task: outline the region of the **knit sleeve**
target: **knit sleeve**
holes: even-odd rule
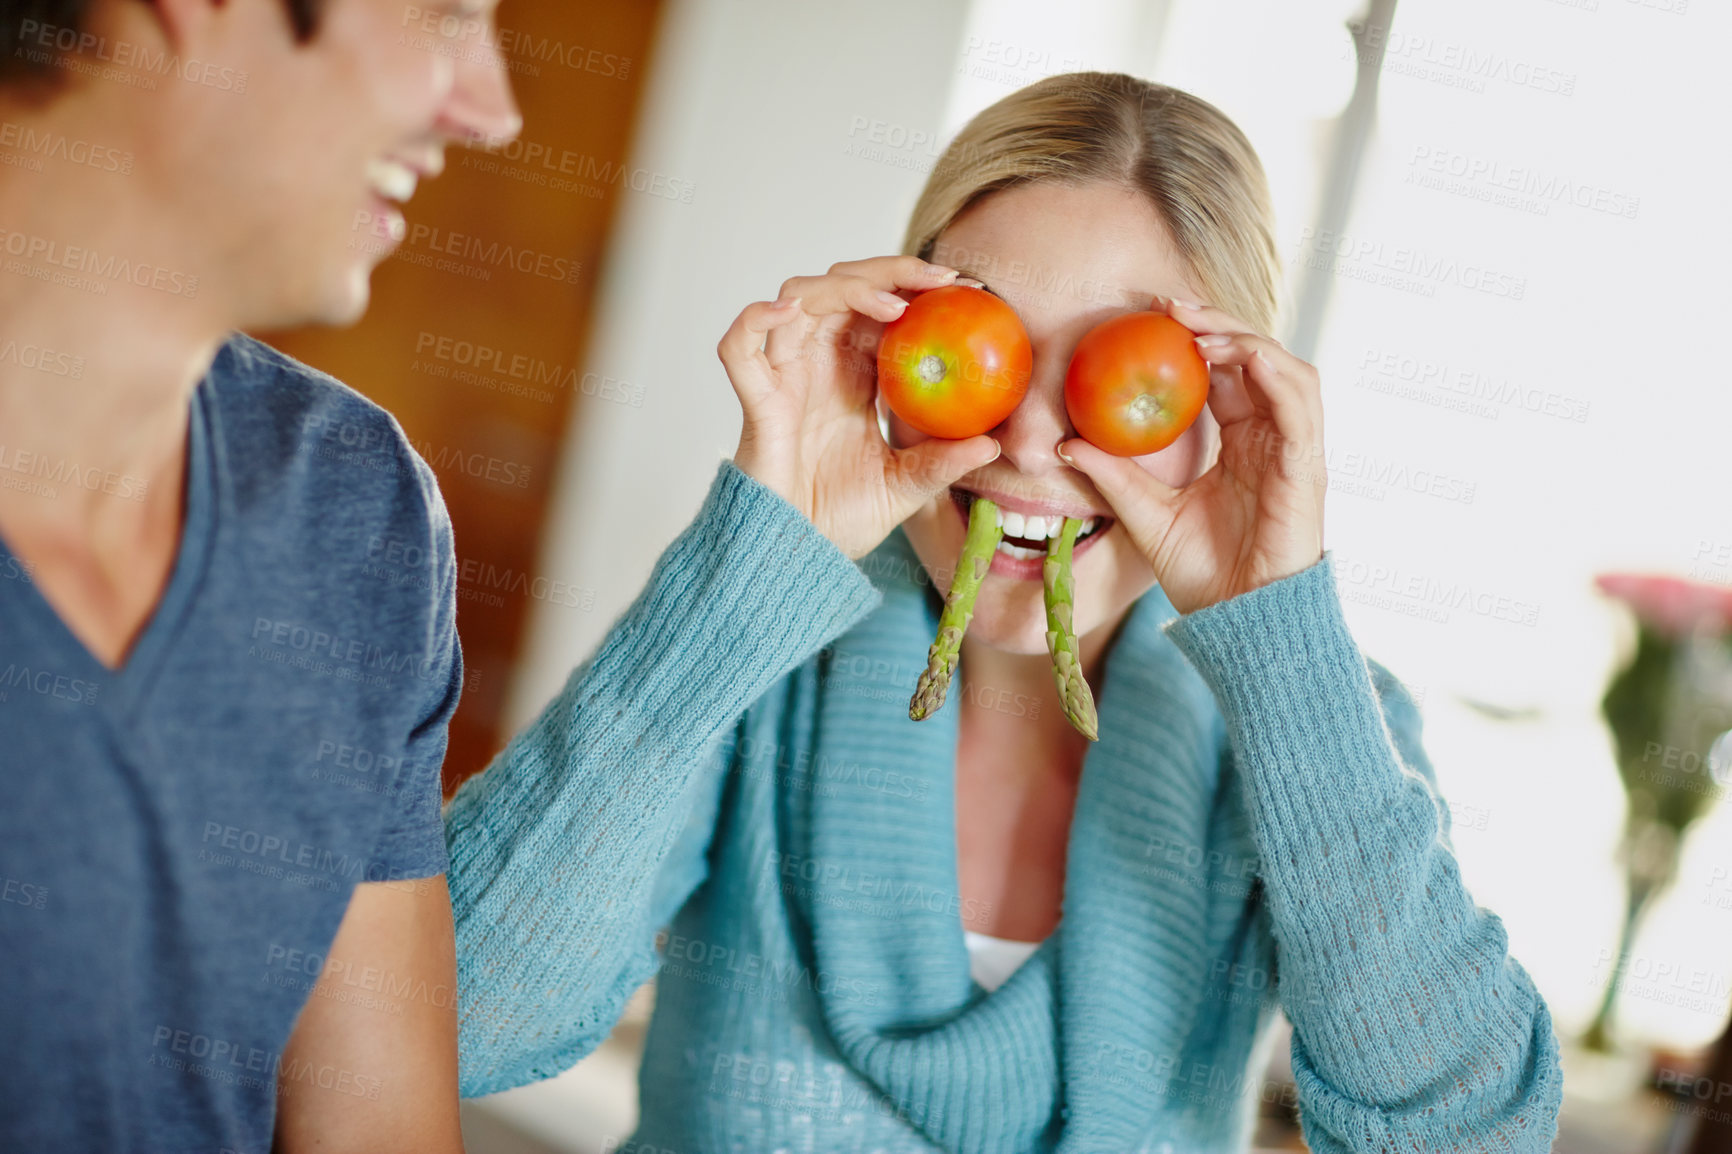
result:
[[[487,770],[463,785],[444,815],[459,966],[460,1076],[464,1096],[490,1093],[554,1075],[592,1050],[609,1033],[630,994],[655,971],[654,931],[703,880],[709,830],[691,830],[692,821],[715,823],[714,797],[722,767],[723,734],[759,694],[869,612],[882,597],[861,570],[788,503],[725,461],[697,518],[665,551],[640,595],[537,719],[514,738]]]
[[[1508,954],[1506,932],[1496,915],[1476,905],[1464,886],[1448,837],[1448,816],[1421,744],[1419,711],[1397,680],[1363,658],[1344,621],[1330,553],[1307,570],[1170,621],[1164,629],[1211,688],[1222,711],[1256,837],[1277,950],[1280,999],[1294,1027],[1292,1059],[1305,1139],[1313,1151],[1364,1154],[1407,1150],[1548,1151],[1555,1135],[1562,1090],[1557,1044],[1548,1010],[1525,970]]]

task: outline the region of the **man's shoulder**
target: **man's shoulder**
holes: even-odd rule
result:
[[[261,508],[280,518],[286,504],[316,514],[328,529],[331,522],[435,528],[446,519],[435,477],[392,414],[344,383],[253,338],[237,334],[224,344],[213,364],[207,383],[220,420],[222,448],[241,509]]]

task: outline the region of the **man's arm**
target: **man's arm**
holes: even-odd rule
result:
[[[365,1152],[369,1153],[462,1154],[459,1120],[455,945],[449,894],[444,874],[429,878],[358,885],[331,947],[327,963],[291,1034],[278,1074],[279,1095],[274,1149],[282,1154]]]

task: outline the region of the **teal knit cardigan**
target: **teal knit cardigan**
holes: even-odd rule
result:
[[[855,564],[782,499],[725,461],[695,522],[668,548],[640,596],[542,714],[452,800],[446,818],[459,961],[461,1082],[466,1097],[507,1089],[566,1070],[607,1036],[632,991],[657,974],[657,1000],[640,1077],[642,1123],[617,1152],[804,1151],[1236,1151],[1245,1149],[1258,1103],[1283,1092],[1260,1079],[1277,1003],[1291,1021],[1296,1107],[1314,1152],[1549,1151],[1562,1081],[1550,1015],[1493,914],[1476,906],[1462,884],[1414,704],[1394,676],[1361,655],[1344,622],[1329,555],[1301,573],[1182,616],[1155,586],[1133,608],[1099,678],[1101,741],[1087,752],[1075,807],[1060,927],[1006,983],[991,994],[970,979],[955,860],[955,706],[920,724],[905,714],[940,602],[901,531]]]

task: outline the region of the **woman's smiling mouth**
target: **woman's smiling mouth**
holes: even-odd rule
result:
[[[1062,512],[1025,512],[1009,510],[1001,504],[998,509],[998,524],[1004,534],[994,554],[990,573],[1020,579],[1041,580],[1049,540],[1060,535],[1066,514]],[[1115,523],[1113,517],[1094,515],[1084,518],[1073,552],[1073,559],[1078,558]],[[965,529],[973,502],[980,494],[953,486],[948,495]]]

